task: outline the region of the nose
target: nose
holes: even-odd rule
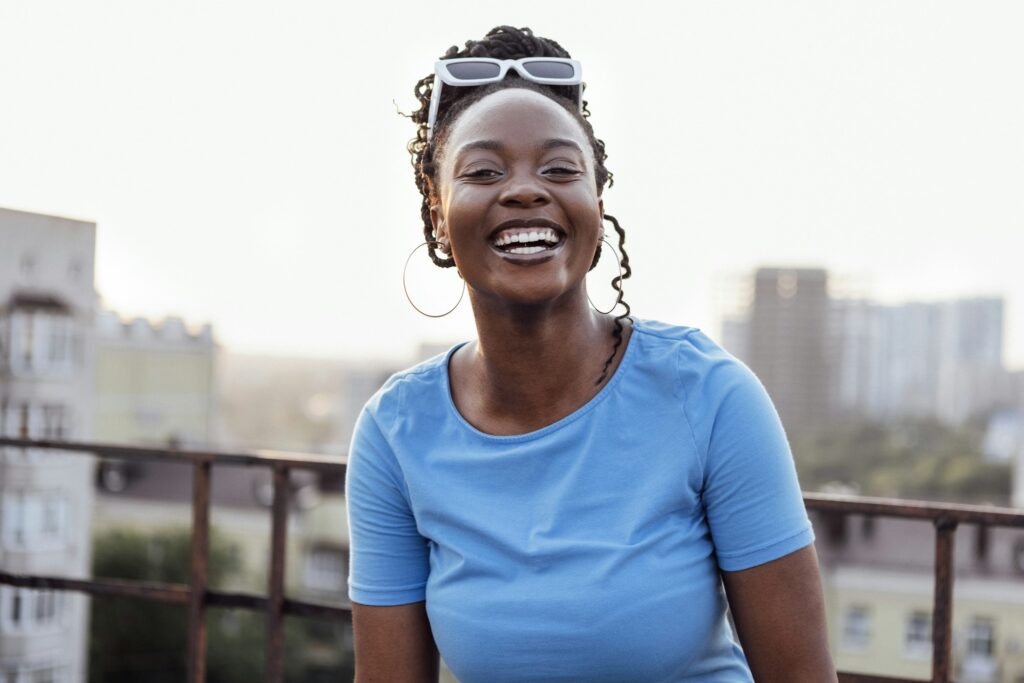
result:
[[[515,173],[505,184],[499,197],[499,201],[502,205],[526,207],[543,206],[551,201],[551,197],[541,179],[531,172]]]

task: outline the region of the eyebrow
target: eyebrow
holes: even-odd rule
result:
[[[559,138],[553,138],[545,141],[542,146],[544,150],[548,150],[563,147],[570,147],[583,154],[583,150],[577,142],[571,139]]]
[[[463,145],[456,151],[456,156],[460,156],[468,151],[479,150],[502,151],[503,146],[499,141],[485,139],[470,142]],[[583,154],[583,150],[576,141],[566,138],[551,138],[543,142],[541,146],[543,150],[549,150],[561,147],[570,147]]]

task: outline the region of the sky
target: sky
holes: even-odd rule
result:
[[[635,315],[716,330],[724,293],[736,279],[760,265],[825,266],[836,276],[837,290],[891,302],[998,295],[1006,298],[1007,362],[1024,369],[1024,41],[1024,3],[927,1],[539,2],[350,3],[319,1],[0,0],[0,206],[97,222],[96,283],[105,305],[127,316],[181,316],[194,325],[210,321],[222,346],[238,352],[351,358],[407,356],[420,341],[446,342],[474,336],[468,301],[442,321],[419,317],[402,292],[402,264],[422,238],[417,193],[405,148],[414,126],[397,112],[414,109],[413,87],[449,45],[480,37],[498,23],[525,26],[558,41],[582,62],[595,131],[606,143],[616,185],[605,193],[605,208],[624,225],[634,275],[625,289]],[[423,309],[446,310],[457,298],[460,284],[453,272],[426,267],[422,252],[408,273],[410,289]],[[590,285],[598,307],[611,302],[612,263],[605,262]]]

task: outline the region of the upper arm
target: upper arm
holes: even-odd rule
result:
[[[837,681],[829,650],[825,612],[816,553],[812,544],[773,561],[740,571],[722,573],[723,582],[738,635],[755,680],[759,683],[820,683]]]
[[[815,537],[805,509],[794,463],[782,425],[765,389],[750,370],[735,360],[729,359],[717,363],[707,374],[704,391],[705,416],[698,424],[698,438],[705,452],[702,498],[719,566],[723,571],[737,571],[773,560],[812,543]]]
[[[420,535],[401,472],[394,454],[372,416],[365,409],[358,420],[350,450],[346,481],[346,494],[350,539],[349,596],[353,604],[352,614],[356,661],[356,680],[360,683],[437,683],[438,655],[425,610],[425,588],[429,572],[429,547],[427,539]]]
[[[426,583],[429,573],[429,547],[427,539],[420,535],[401,472],[394,454],[372,416],[365,409],[358,419],[350,450],[346,479],[346,500],[349,528],[350,556],[349,599],[360,604],[382,606],[406,604],[424,600]]]
[[[736,628],[756,681],[805,682],[836,681],[829,653],[827,631],[813,530],[806,512],[792,455],[780,420],[763,386],[749,369],[706,341],[702,343],[711,363],[706,375],[689,383],[700,390],[688,398],[697,446],[705,453],[702,498],[708,524]]]
[[[426,614],[425,602],[391,606],[372,606],[353,603],[352,608],[356,672],[355,683],[438,683],[439,656]]]

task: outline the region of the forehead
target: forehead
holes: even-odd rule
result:
[[[522,148],[536,148],[553,139],[567,139],[575,141],[591,157],[589,141],[580,123],[561,105],[540,93],[522,88],[513,87],[491,93],[466,109],[453,124],[448,136],[444,156],[454,159],[462,148],[471,143],[486,141],[496,142],[509,149]]]

